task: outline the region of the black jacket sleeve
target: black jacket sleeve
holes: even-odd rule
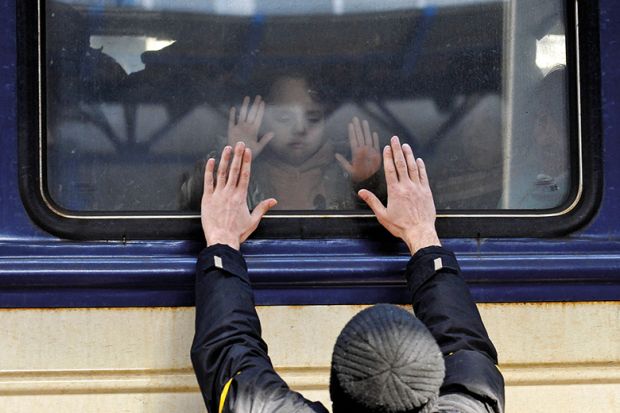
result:
[[[411,259],[407,267],[406,278],[415,314],[427,326],[437,342],[444,356],[446,368],[446,376],[440,391],[441,395],[462,393],[475,398],[490,406],[497,413],[504,412],[504,379],[497,368],[497,353],[486,331],[477,308],[471,296],[469,289],[462,276],[454,254],[440,247],[421,248]]]
[[[254,305],[253,295],[247,272],[247,266],[240,252],[223,245],[214,245],[203,250],[198,259],[196,271],[196,315],[195,334],[191,351],[191,360],[209,413],[219,412],[220,399],[225,386],[229,389],[224,400],[224,412],[314,412],[327,413],[321,404],[307,401],[298,393],[291,391],[275,371],[269,358],[267,346],[261,337],[261,327]]]

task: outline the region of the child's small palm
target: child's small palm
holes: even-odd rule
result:
[[[356,182],[361,182],[373,176],[381,168],[382,157],[379,149],[369,145],[365,145],[354,149],[353,150],[350,175],[352,180]]]
[[[243,101],[239,111],[239,115],[237,119],[237,112],[235,107],[231,107],[229,114],[228,135],[227,139],[229,145],[233,146],[238,142],[244,142],[247,148],[251,149],[255,157],[258,155],[274,136],[271,132],[265,134],[259,140],[258,135],[265,109],[265,105],[260,96],[256,96],[254,102],[250,108],[250,97],[246,96]]]
[[[348,126],[348,132],[352,157],[351,162],[347,161],[341,154],[336,154],[336,158],[344,169],[350,174],[351,178],[354,182],[360,182],[370,178],[381,168],[382,156],[379,147],[379,141],[377,132],[371,132],[368,122],[365,119],[361,124],[357,117],[354,117],[352,121]]]

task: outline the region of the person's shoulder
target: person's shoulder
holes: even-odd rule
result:
[[[438,402],[438,408],[440,413],[493,413],[494,411],[489,405],[466,394],[462,393],[449,393],[439,397]]]
[[[231,413],[261,413],[265,412],[276,413],[328,413],[328,410],[319,402],[315,402],[305,399],[301,394],[290,389],[282,379],[274,372],[265,372],[262,374],[240,374],[235,377],[235,382],[232,393],[232,403],[228,404]]]

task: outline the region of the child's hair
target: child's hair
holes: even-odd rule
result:
[[[278,81],[285,78],[296,79],[303,79],[306,83],[308,87],[308,93],[314,101],[321,104],[326,115],[335,109],[335,101],[334,97],[325,81],[322,81],[321,76],[313,71],[307,70],[302,70],[298,68],[285,68],[274,70],[264,75],[260,76],[256,79],[256,89],[258,93],[265,97],[267,103],[273,101],[274,95],[274,87]]]

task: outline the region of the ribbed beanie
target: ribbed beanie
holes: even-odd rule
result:
[[[435,410],[436,403],[445,372],[444,361],[438,345],[424,324],[409,312],[394,305],[380,304],[361,311],[345,326],[338,338],[333,352],[330,388],[335,413],[341,413],[345,411],[393,413],[408,412],[431,412]]]

